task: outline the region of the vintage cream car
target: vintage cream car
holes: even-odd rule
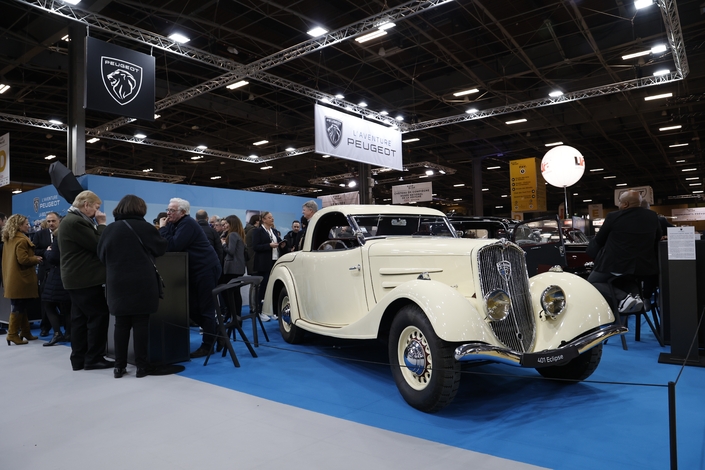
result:
[[[338,338],[387,340],[392,373],[401,395],[412,406],[427,413],[437,411],[452,401],[457,392],[461,374],[461,362],[484,363],[489,361],[536,369],[544,377],[580,381],[590,376],[600,362],[603,341],[627,330],[613,324],[615,318],[603,297],[584,279],[565,272],[548,272],[528,278],[523,249],[508,241],[459,238],[442,212],[432,209],[410,206],[349,205],[328,207],[317,212],[309,223],[302,250],[281,256],[273,268],[266,290],[263,312],[278,315],[280,332],[288,343],[300,343],[305,332]]]

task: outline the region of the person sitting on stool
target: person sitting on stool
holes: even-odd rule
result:
[[[611,297],[610,287],[608,281],[615,276],[626,275],[637,276],[641,279],[658,276],[658,264],[657,251],[658,243],[661,238],[661,230],[656,212],[641,207],[641,195],[636,191],[629,190],[621,194],[619,200],[619,210],[608,214],[600,230],[591,242],[587,253],[595,258],[595,266],[588,279],[608,301]],[[618,311],[622,313],[638,312],[643,306],[643,301],[638,294],[638,289],[619,286],[632,291],[628,292],[618,287],[614,287]]]

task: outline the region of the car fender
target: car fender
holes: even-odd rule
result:
[[[537,315],[537,333],[534,350],[539,351],[558,347],[563,342],[568,342],[595,328],[614,322],[615,318],[607,302],[597,289],[590,283],[579,276],[570,273],[548,272],[531,277],[529,287],[534,311]],[[566,308],[555,320],[544,315],[541,300],[542,292],[551,285],[557,285],[564,291],[566,298]]]
[[[299,316],[298,300],[296,294],[295,282],[293,276],[286,263],[279,263],[274,266],[270,275],[262,308],[262,312],[269,315],[274,314],[274,303],[277,302],[281,288],[285,286],[289,298],[292,321],[298,320]]]
[[[401,300],[413,302],[421,308],[431,323],[435,332],[439,338],[449,342],[474,341],[497,343],[494,335],[484,319],[485,315],[478,310],[477,303],[459,293],[456,289],[438,281],[430,280],[414,280],[403,283],[385,295],[366,318],[380,320],[385,314],[394,313],[392,309],[397,309],[394,304]]]

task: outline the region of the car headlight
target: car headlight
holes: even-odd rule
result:
[[[544,290],[541,296],[541,304],[547,316],[554,319],[565,310],[566,302],[566,297],[564,291],[558,286],[552,285]]]
[[[511,300],[509,294],[503,290],[498,289],[488,293],[485,297],[485,304],[487,312],[487,317],[494,321],[503,321],[510,313]]]

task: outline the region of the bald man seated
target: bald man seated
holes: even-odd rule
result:
[[[594,268],[588,279],[602,294],[608,300],[611,296],[608,281],[615,276],[632,275],[642,280],[651,280],[659,274],[657,248],[662,235],[657,213],[641,207],[641,197],[638,191],[626,191],[619,196],[619,210],[608,214],[600,230],[591,243],[591,251],[596,252]],[[643,307],[643,300],[639,297],[637,286],[622,286],[614,288],[620,313],[630,313],[638,311]]]

